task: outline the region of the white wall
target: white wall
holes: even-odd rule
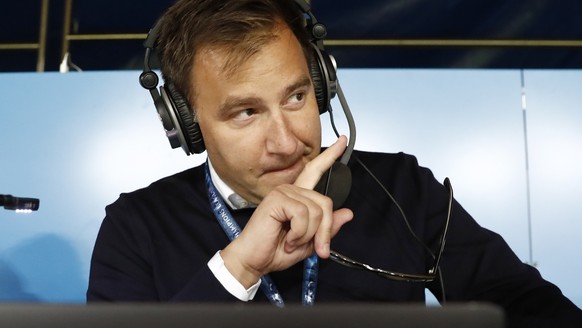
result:
[[[582,262],[577,255],[582,213],[582,118],[582,71],[525,71],[529,144],[532,235],[533,249],[529,248],[525,160],[520,71],[510,70],[340,70],[339,77],[358,127],[356,149],[393,152],[402,151],[416,155],[423,166],[430,167],[440,180],[450,177],[457,198],[482,225],[498,232],[505,238],[523,261],[530,261],[530,254],[544,276],[559,286],[578,306],[582,306],[582,289],[578,286],[576,274],[582,271]],[[90,255],[97,231],[104,214],[104,206],[114,201],[119,193],[144,186],[156,179],[203,162],[205,155],[187,156],[180,150],[171,150],[165,137],[148,94],[137,83],[138,72],[88,72],[63,74],[49,73],[0,74],[0,150],[0,194],[41,198],[40,210],[28,215],[0,209],[0,300],[14,301],[83,302],[87,283]],[[348,133],[339,104],[334,101],[335,117],[341,133]],[[325,115],[322,119],[326,145],[334,139]]]

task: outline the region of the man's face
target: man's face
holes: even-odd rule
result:
[[[203,48],[195,57],[193,71],[196,94],[194,104],[208,155],[218,175],[236,192],[250,202],[258,203],[275,187],[281,184],[294,182],[306,163],[319,154],[321,141],[321,130],[318,110],[307,64],[300,44],[288,28],[279,28],[276,38],[232,71],[224,71],[223,66],[228,58],[224,50],[213,48]]]

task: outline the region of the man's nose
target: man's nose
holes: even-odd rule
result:
[[[290,120],[284,113],[278,112],[277,114],[273,115],[268,129],[266,138],[267,138],[266,146],[269,153],[287,155],[295,153],[298,145],[297,139],[293,131]]]

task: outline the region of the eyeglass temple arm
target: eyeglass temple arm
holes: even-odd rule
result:
[[[445,226],[443,230],[441,242],[441,246],[438,253],[437,252],[438,256],[435,262],[435,266],[428,272],[433,275],[439,268],[442,253],[443,253],[446,242],[446,237],[450,220],[452,213],[453,195],[453,190],[452,186],[448,177],[446,177],[444,181],[444,185],[449,193],[449,200],[447,210],[447,219],[445,223]],[[433,271],[435,272],[430,272]]]

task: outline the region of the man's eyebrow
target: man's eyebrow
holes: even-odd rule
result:
[[[252,96],[250,97],[245,97],[241,98],[234,96],[229,96],[219,107],[219,116],[227,116],[232,108],[247,106],[245,107],[251,107],[260,103],[261,102],[260,98]]]
[[[299,80],[285,88],[284,95],[287,95],[300,88],[307,87],[311,85],[311,80],[308,76],[304,76],[299,79]]]

